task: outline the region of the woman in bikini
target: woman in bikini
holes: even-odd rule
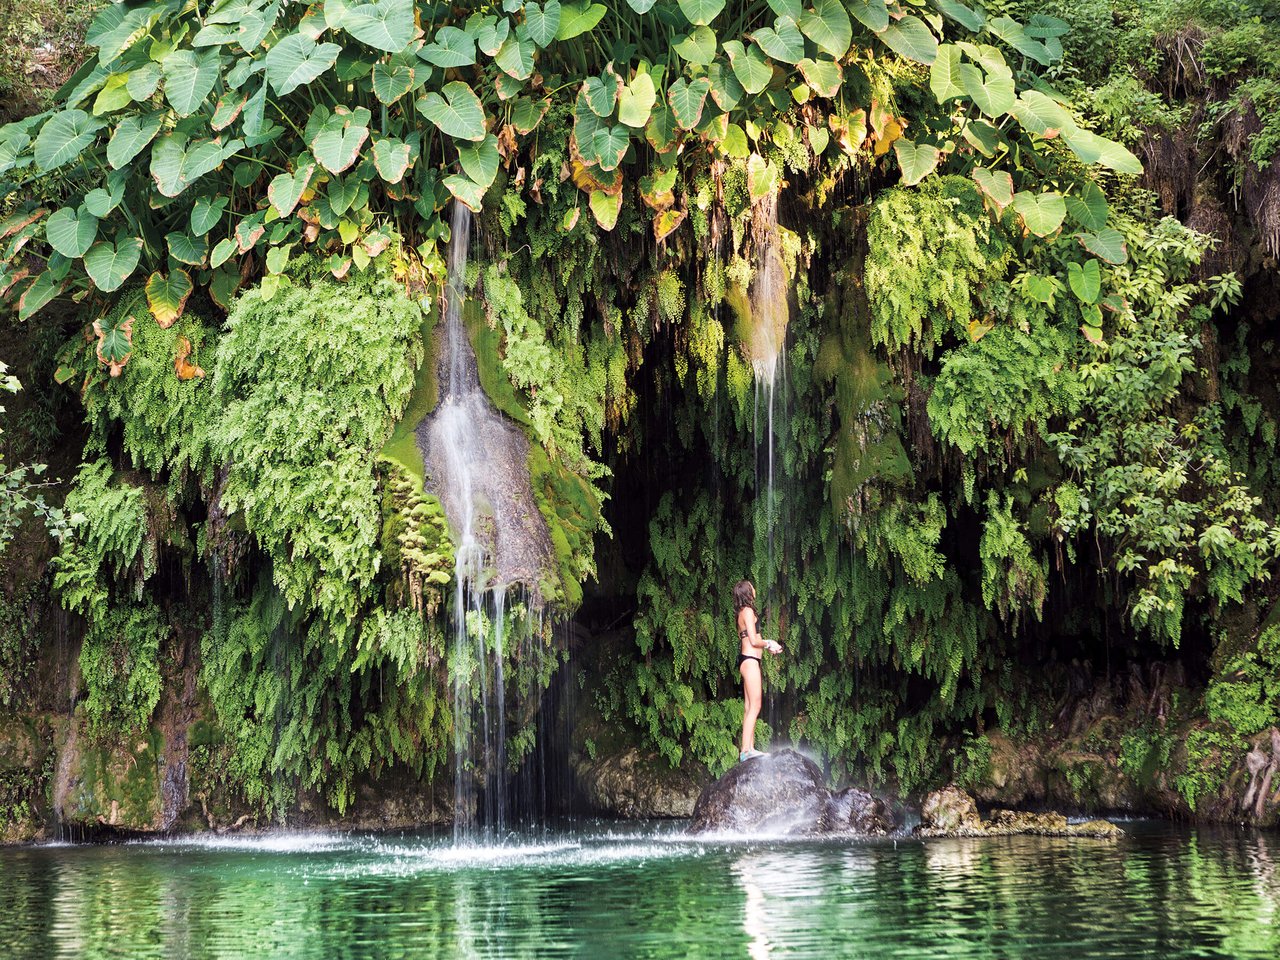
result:
[[[776,642],[761,637],[758,630],[758,618],[755,608],[756,591],[750,581],[742,580],[735,587],[733,593],[737,627],[740,640],[740,653],[738,659],[738,669],[743,680],[745,701],[740,758],[740,762],[764,754],[754,749],[754,732],[762,701],[762,665],[759,651],[763,649],[776,655],[782,652],[782,646]]]

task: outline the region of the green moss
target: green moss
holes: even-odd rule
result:
[[[500,328],[490,325],[484,302],[476,299],[471,299],[464,304],[462,315],[476,358],[478,375],[481,386],[497,410],[526,427],[532,426],[525,401],[520,396],[507,373],[502,361],[503,332]]]
[[[568,469],[559,461],[552,462],[540,445],[531,444],[528,461],[532,490],[539,509],[548,527],[558,582],[547,581],[540,585],[544,598],[572,611],[582,602],[582,583],[590,576],[594,576],[594,537],[602,528],[601,504],[594,486]]]
[[[403,414],[397,423],[390,438],[381,450],[381,456],[402,466],[421,486],[424,482],[424,464],[416,436],[417,426],[436,408],[439,393],[438,368],[441,341],[433,335],[439,314],[438,305],[433,305],[432,310],[424,312],[421,330],[422,341],[425,347],[425,356],[415,372],[414,385]]]

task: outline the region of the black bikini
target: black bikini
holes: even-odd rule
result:
[[[753,660],[758,663],[762,663],[762,658],[740,653],[739,656],[737,665],[739,669],[746,660]],[[739,633],[740,639],[745,639],[748,635],[748,631],[745,629],[740,629]]]

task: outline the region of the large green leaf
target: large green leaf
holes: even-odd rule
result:
[[[1001,212],[1013,201],[1014,189],[1011,175],[1006,171],[975,167],[972,172],[972,176],[982,192],[995,206]]]
[[[85,45],[99,48],[100,61],[105,64],[111,62],[146,33],[150,20],[158,11],[154,3],[130,8],[122,3],[114,3],[106,6],[94,19],[85,34]]]
[[[1076,234],[1076,239],[1092,254],[1111,264],[1120,265],[1126,262],[1128,258],[1127,247],[1122,234],[1114,228],[1105,228],[1093,233],[1082,233]]]
[[[804,56],[804,39],[795,20],[787,16],[778,17],[773,27],[760,28],[751,35],[751,39],[770,57],[780,62],[794,64],[798,63]]]
[[[314,163],[304,163],[292,173],[287,172],[281,173],[274,177],[268,187],[268,199],[281,217],[287,217],[291,215],[308,187],[315,168]]]
[[[387,137],[376,140],[373,147],[373,160],[375,168],[382,179],[391,184],[400,183],[412,162],[413,150],[411,144],[392,137]]]
[[[1071,217],[1088,231],[1095,232],[1105,228],[1109,213],[1109,207],[1105,194],[1096,183],[1089,181],[1084,184],[1080,198],[1069,194],[1066,198],[1067,207]]]
[[[208,97],[219,77],[219,54],[211,49],[198,54],[190,50],[178,50],[166,56],[161,65],[165,82],[164,95],[179,117],[188,116],[196,111]]]
[[[746,49],[740,41],[733,40],[726,42],[723,46],[729,57],[732,70],[747,94],[753,95],[761,93],[768,85],[773,75],[772,67],[760,48],[754,45]]]
[[[519,97],[512,105],[510,119],[517,132],[522,135],[526,135],[535,130],[549,109],[550,103],[548,98],[536,103],[524,97]]]
[[[610,231],[615,227],[621,209],[622,201],[622,194],[612,194],[599,190],[592,190],[589,197],[589,206],[598,225],[605,231]]]
[[[995,151],[1003,140],[999,130],[985,120],[977,119],[967,123],[963,130],[964,139],[969,143],[985,157],[990,158],[994,157]]]
[[[1144,168],[1140,160],[1121,144],[1087,130],[1076,127],[1064,131],[1064,140],[1084,163],[1095,163],[1111,168],[1118,173],[1138,175],[1142,173]]]
[[[893,23],[880,34],[880,38],[888,47],[901,56],[927,65],[932,64],[937,54],[938,46],[937,40],[926,24],[916,16],[907,15]]]
[[[936,147],[926,144],[916,144],[906,138],[900,137],[894,141],[893,145],[902,173],[902,182],[906,187],[918,184],[936,168],[940,159],[940,152]]]
[[[166,235],[166,242],[170,255],[174,260],[187,265],[199,267],[203,266],[208,253],[208,243],[206,239],[181,231],[174,231]]]
[[[619,121],[633,128],[642,128],[647,123],[656,100],[656,90],[651,73],[640,73],[619,92]]]
[[[511,21],[505,17],[499,18],[495,16],[482,16],[476,13],[467,22],[467,30],[475,35],[478,48],[487,55],[492,57],[496,55],[503,44],[511,34]]]
[[[615,108],[620,86],[620,78],[610,70],[601,77],[589,77],[584,81],[581,91],[581,96],[593,113],[602,118],[611,117]]]
[[[319,43],[303,33],[294,33],[283,38],[270,49],[265,58],[266,78],[277,94],[283,96],[304,85],[309,84],[334,66],[342,49],[337,43]]]
[[[403,50],[413,38],[415,29],[413,0],[376,0],[351,7],[342,18],[342,27],[352,36],[371,47],[391,53],[397,53]]]
[[[700,121],[707,94],[710,90],[710,81],[706,78],[699,78],[691,83],[682,77],[669,86],[667,99],[677,122],[682,129],[692,130]]]
[[[934,5],[946,16],[960,24],[973,33],[978,33],[985,24],[985,15],[974,10],[956,0],[933,0]]]
[[[723,10],[726,4],[726,0],[678,0],[679,6],[687,19],[694,25],[709,25]]]
[[[152,146],[150,172],[160,193],[169,197],[175,197],[182,193],[188,185],[217,168],[229,156],[240,148],[242,142],[236,141],[223,145],[219,139],[190,141],[185,134],[175,132],[161,138]]]
[[[101,363],[108,366],[112,377],[118,376],[130,358],[132,351],[132,327],[136,319],[130,315],[118,323],[108,326],[104,318],[93,322],[93,329],[98,336],[97,357]]]
[[[1012,109],[1016,102],[1016,95],[1013,79],[989,74],[985,76],[980,68],[971,64],[960,64],[959,71],[964,90],[973,100],[983,114],[993,118],[1001,117]]]
[[[480,143],[464,145],[458,148],[459,160],[463,170],[471,180],[484,188],[488,188],[494,181],[500,161],[497,137],[490,133]]]
[[[560,23],[556,35],[557,40],[568,40],[590,31],[597,25],[607,12],[608,8],[599,3],[562,3]]]
[[[518,80],[525,80],[532,76],[536,46],[530,37],[520,35],[521,31],[510,33],[497,52],[494,59],[498,67],[508,75]]]
[[[79,212],[68,206],[54,212],[45,223],[45,236],[51,247],[63,256],[73,259],[81,257],[89,250],[97,236],[99,220],[83,208]]]
[[[404,64],[391,65],[380,62],[373,66],[371,82],[374,93],[380,102],[387,105],[393,104],[413,88],[418,78],[414,69]],[[418,69],[429,74],[431,67],[422,64]]]
[[[807,85],[819,96],[830,98],[836,97],[840,90],[843,80],[843,74],[841,66],[836,62],[827,60],[817,61],[805,57],[799,63],[799,69]]]
[[[727,112],[735,108],[746,94],[730,66],[722,62],[712,63],[708,71],[707,77],[711,85],[711,96],[720,109]]]
[[[767,0],[768,5],[777,17],[788,16],[798,21],[803,12],[803,4],[802,0]]]
[[[363,107],[351,112],[339,107],[323,124],[310,145],[315,157],[324,168],[332,173],[341,173],[353,165],[359,157],[360,151],[369,135],[370,112]]]
[[[1058,230],[1066,216],[1066,207],[1062,195],[1052,191],[1042,193],[1020,192],[1014,196],[1013,206],[1028,231],[1037,236],[1046,237]]]
[[[1044,44],[1027,36],[1024,27],[1010,17],[1002,16],[987,21],[986,27],[1007,44],[1043,66],[1049,66],[1054,59]]]
[[[882,32],[889,25],[889,16],[886,5],[885,0],[848,0],[848,6],[850,13],[866,27],[876,33]]]
[[[1036,90],[1025,90],[1020,96],[1017,102],[1011,109],[1015,117],[1027,132],[1048,138],[1052,138],[1076,129],[1075,120],[1067,110],[1055,100]]]
[[[421,58],[441,68],[451,68],[471,65],[476,62],[476,47],[474,38],[463,30],[453,26],[442,26],[435,34],[432,42],[423,46],[419,53]]]
[[[229,197],[224,195],[216,197],[198,197],[193,204],[190,221],[192,233],[198,236],[203,236],[207,234],[216,226],[223,216],[229,203]]]
[[[112,136],[107,149],[107,159],[112,168],[121,169],[137,156],[154,138],[162,124],[165,111],[157,111],[147,114],[130,116],[121,121]]]
[[[95,244],[84,256],[84,266],[87,273],[99,290],[109,293],[119,289],[134,271],[138,265],[142,248],[142,240],[136,237],[120,238],[116,243],[101,241]]]
[[[841,0],[816,0],[813,8],[804,11],[798,22],[799,29],[823,51],[838,59],[844,56],[848,50],[852,39],[852,24]]]
[[[648,12],[656,4],[657,0],[627,0],[628,6],[635,12],[642,15]]]
[[[45,270],[39,274],[21,295],[18,301],[18,320],[24,322],[29,319],[61,293],[65,286],[65,281],[56,279],[52,270]],[[0,274],[0,288],[4,288],[5,282]]]
[[[779,174],[776,164],[767,161],[757,153],[753,153],[748,157],[747,168],[747,177],[748,195],[753,202],[757,202],[771,195],[777,187],[779,179]]]
[[[486,136],[484,111],[479,99],[468,85],[461,81],[454,81],[445,85],[441,93],[429,92],[417,101],[418,110],[445,134],[460,139],[471,141],[480,141]]]
[[[38,170],[43,173],[53,170],[78,157],[95,139],[97,133],[105,124],[79,109],[68,109],[55,114],[44,123],[33,145],[33,155]]]
[[[1068,278],[1070,287],[1077,298],[1083,303],[1088,305],[1097,304],[1101,294],[1101,279],[1099,263],[1097,259],[1090,259],[1084,264],[1073,262],[1068,262]]]
[[[701,66],[708,66],[715,60],[718,41],[716,35],[708,26],[696,27],[686,36],[674,44],[673,48],[678,55],[689,63]]]
[[[457,200],[476,213],[480,212],[486,190],[463,175],[455,174],[444,178],[443,184]]]
[[[561,18],[561,8],[559,0],[548,0],[542,5],[532,2],[527,2],[524,9],[525,17],[525,24],[528,30],[529,36],[538,47],[547,47],[556,37]]]
[[[965,89],[961,70],[962,52],[956,45],[944,44],[939,47],[937,57],[930,68],[930,88],[940,104],[965,94]]]
[[[626,126],[603,123],[594,130],[590,147],[592,157],[598,164],[601,170],[607,172],[615,170],[619,167],[630,144],[630,132]]]

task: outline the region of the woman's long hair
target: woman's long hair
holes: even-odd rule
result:
[[[750,581],[745,579],[738,582],[733,589],[733,593],[735,616],[739,614],[744,608],[749,607],[758,614],[755,607],[754,596],[755,591]]]

